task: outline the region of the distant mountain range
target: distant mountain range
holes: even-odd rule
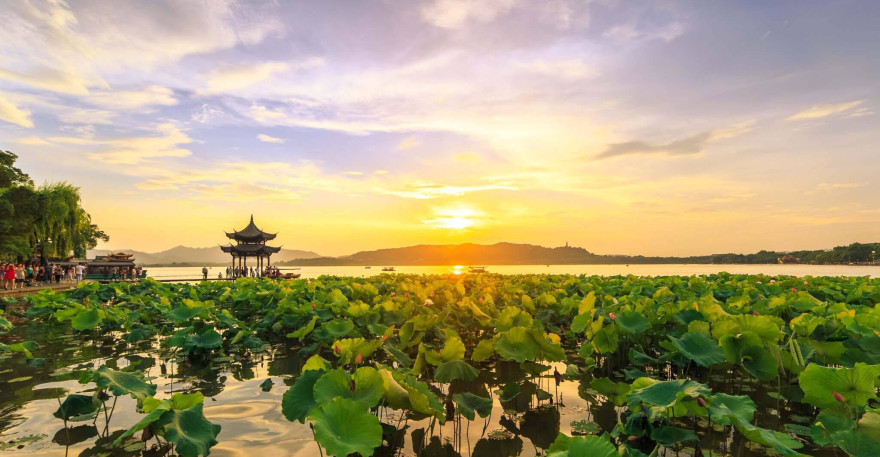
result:
[[[150,253],[129,249],[97,250],[91,250],[87,252],[87,258],[94,258],[99,255],[105,255],[111,252],[123,252],[132,254],[137,264],[143,266],[220,266],[230,264],[231,260],[230,255],[222,252],[219,247],[209,247],[197,248],[178,246],[161,252]],[[322,257],[318,254],[310,251],[283,249],[279,253],[272,256],[272,263],[297,259],[308,259]]]
[[[782,252],[764,250],[751,254],[718,254],[684,257],[658,257],[596,254],[579,247],[567,246],[551,248],[527,244],[501,243],[485,245],[467,243],[456,245],[423,245],[358,252],[352,255],[337,257],[323,257],[312,251],[284,249],[272,258],[272,264],[302,266],[386,266],[483,265],[648,264],[756,264],[776,263],[780,259],[802,263],[832,264],[849,263],[872,263],[880,258],[875,256],[880,250],[880,243],[856,243],[825,250],[809,250]],[[132,253],[137,263],[144,266],[222,266],[230,263],[230,257],[217,247],[193,248],[180,246],[158,253],[148,253],[126,249],[111,251]],[[94,250],[88,252],[89,258],[107,254],[111,250]]]

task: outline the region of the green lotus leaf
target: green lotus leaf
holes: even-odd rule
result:
[[[362,403],[369,408],[375,406],[383,396],[385,390],[382,378],[376,369],[371,367],[362,367],[357,369],[353,377],[341,369],[327,372],[314,383],[314,397],[317,403],[325,403],[336,397],[349,398]]]
[[[742,357],[742,364],[743,368],[758,379],[765,381],[775,379],[778,375],[778,365],[776,360],[767,349],[757,346],[749,346],[743,350]]]
[[[764,343],[771,344],[776,344],[779,340],[784,335],[781,329],[783,322],[780,318],[773,316],[757,315],[748,314],[744,315],[734,315],[713,323],[713,333],[719,338],[725,335],[735,335],[750,331],[754,333],[760,337]]]
[[[104,316],[102,311],[95,309],[90,309],[79,312],[71,321],[72,329],[81,331],[95,329],[99,324]]]
[[[110,369],[103,365],[93,372],[93,380],[99,388],[109,388],[112,394],[117,396],[129,394],[140,403],[149,396],[155,395],[157,389],[156,385],[147,383],[144,377],[141,373],[127,372]]]
[[[409,393],[394,377],[390,369],[384,368],[379,369],[379,373],[383,378],[384,396],[386,404],[392,408],[397,409],[408,409],[411,407],[409,399]]]
[[[852,457],[875,457],[880,455],[880,442],[863,432],[860,427],[859,431],[849,430],[833,434],[832,438],[834,443],[847,454]]]
[[[347,456],[353,453],[359,453],[365,456],[372,455],[375,448],[382,444],[382,428],[377,417],[369,412],[362,403],[349,399],[337,397],[313,410],[307,417],[314,423],[315,438],[330,456]]]
[[[864,407],[869,400],[875,398],[875,383],[880,365],[868,365],[858,362],[854,368],[838,368],[821,366],[811,362],[799,376],[799,384],[804,393],[804,402],[808,403],[821,408],[832,408],[840,402],[835,398],[834,393],[841,395],[847,404],[858,407]]]
[[[32,351],[37,351],[40,347],[40,345],[34,341],[27,340],[20,343],[15,343],[7,345],[0,342],[0,351],[6,351],[16,353],[20,353],[24,354],[27,359],[32,359],[33,357]]]
[[[868,411],[858,420],[858,430],[874,440],[880,443],[880,412],[874,411]],[[880,456],[880,453],[876,454]]]
[[[59,407],[53,415],[58,418],[67,421],[85,417],[88,418],[94,417],[101,405],[101,403],[92,395],[70,394],[59,406]]]
[[[456,336],[450,336],[445,342],[443,347],[440,351],[432,350],[425,351],[425,358],[428,363],[436,366],[446,362],[461,360],[464,358],[465,351],[465,347],[460,337]]]
[[[338,318],[322,324],[321,328],[326,331],[328,335],[334,338],[341,338],[347,336],[355,327],[353,322],[349,320],[341,319]]]
[[[574,317],[574,319],[572,320],[570,328],[572,332],[577,333],[583,333],[590,325],[593,321],[593,317],[592,313],[581,313]]]
[[[627,395],[630,390],[630,384],[623,382],[619,382],[615,383],[608,378],[594,378],[590,384],[590,387],[600,394],[610,399],[614,403],[619,406],[623,404],[626,400]]]
[[[650,326],[649,321],[640,313],[634,311],[626,310],[617,314],[613,323],[623,331],[623,332],[631,334],[639,334],[645,332]]]
[[[199,334],[187,336],[182,348],[186,352],[191,352],[198,349],[208,350],[222,346],[223,341],[222,336],[211,328],[206,328]]]
[[[180,323],[188,321],[194,317],[203,315],[207,310],[206,308],[199,306],[192,307],[186,306],[179,306],[164,315],[175,323]]]
[[[160,403],[154,404],[151,409],[140,421],[115,439],[112,445],[116,447],[120,446],[125,439],[146,428],[157,421],[165,412],[171,409],[172,405],[170,400],[160,402],[152,397],[148,397],[144,403],[146,404],[152,401]]]
[[[508,306],[498,316],[495,321],[495,328],[497,332],[500,332],[508,330],[514,327],[531,327],[533,322],[532,316],[528,313],[516,307]]]
[[[185,409],[179,409],[179,404],[162,414],[155,423],[153,428],[157,435],[163,436],[167,441],[175,444],[177,453],[183,457],[189,457],[206,456],[210,454],[210,448],[217,443],[216,437],[222,426],[210,423],[203,414],[203,404],[200,402],[193,405],[187,404]]]
[[[763,341],[756,333],[747,331],[740,334],[732,335],[725,335],[720,338],[719,342],[721,347],[728,362],[733,363],[741,363],[744,349],[751,347],[763,347]]]
[[[480,340],[476,347],[474,349],[472,353],[471,358],[474,362],[481,362],[487,360],[495,353],[494,344],[493,340],[486,339],[488,340]]]
[[[502,358],[519,362],[536,359],[540,350],[540,346],[529,331],[529,328],[521,327],[515,327],[499,334],[498,338],[495,342],[495,350]]]
[[[469,420],[475,420],[475,412],[479,414],[481,418],[486,418],[491,414],[493,402],[491,398],[481,397],[468,392],[466,392],[453,394],[453,401],[456,405],[460,413]]]
[[[313,370],[309,370],[296,379],[295,383],[283,394],[282,405],[282,413],[290,422],[297,421],[304,423],[309,411],[317,405],[314,395],[314,387],[316,382],[324,373],[323,371]]]
[[[387,344],[382,347],[391,357],[395,361],[401,366],[405,368],[411,368],[413,365],[413,360],[404,352],[390,345]]]
[[[747,439],[754,442],[772,447],[778,453],[784,456],[791,457],[800,457],[803,455],[794,450],[804,446],[801,442],[787,434],[757,427],[734,416],[728,416],[732,423],[743,436]]]
[[[572,437],[568,439],[567,448],[569,457],[619,457],[619,454],[613,444],[607,438],[598,436],[591,435],[583,437]]]
[[[316,314],[307,324],[292,332],[287,334],[287,338],[296,338],[300,341],[303,341],[304,338],[313,331],[317,322],[319,318]]]
[[[700,333],[687,332],[679,339],[670,336],[669,338],[677,349],[687,358],[692,360],[698,364],[705,367],[709,367],[725,361],[725,356],[722,350],[714,340]]]
[[[669,447],[677,443],[688,442],[694,442],[700,440],[693,430],[670,426],[662,426],[664,427],[655,428],[652,432],[650,438],[662,445]]]
[[[357,362],[357,355],[361,355],[363,361],[374,353],[377,349],[383,345],[383,341],[380,339],[365,340],[364,338],[346,338],[337,340],[333,344],[334,352],[338,355],[340,363],[344,365]]]
[[[615,352],[617,349],[619,340],[614,326],[606,326],[597,331],[591,341],[592,345],[599,354],[609,354]]]
[[[412,411],[429,416],[433,416],[437,418],[441,424],[445,423],[445,413],[443,405],[437,395],[430,390],[429,386],[425,383],[416,379],[416,377],[410,374],[404,375],[393,371],[393,378],[406,390],[409,395],[409,400]]]
[[[754,417],[756,407],[754,402],[749,396],[734,396],[722,393],[717,393],[712,396],[712,401],[708,408],[708,412],[712,420],[721,425],[731,425],[730,416],[738,418],[741,422],[751,423]]]
[[[330,363],[325,359],[316,354],[310,357],[303,366],[301,373],[305,373],[308,371],[329,371],[331,367]]]
[[[662,408],[667,408],[676,404],[679,399],[686,397],[696,398],[700,396],[707,397],[710,395],[710,390],[704,385],[691,380],[683,379],[676,380],[657,382],[646,387],[636,389],[636,383],[634,382],[632,388],[633,389],[627,397],[628,404],[632,406],[640,402],[655,406]]]
[[[437,367],[434,373],[434,379],[442,383],[449,383],[455,380],[470,381],[477,378],[479,371],[465,362],[460,360],[456,360],[443,363]]]

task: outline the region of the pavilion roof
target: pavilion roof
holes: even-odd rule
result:
[[[273,247],[260,244],[242,244],[238,245],[219,246],[223,252],[237,255],[256,256],[262,255],[264,256],[277,253],[282,249],[279,247]]]
[[[266,241],[274,239],[277,235],[277,232],[275,234],[264,232],[255,225],[252,214],[249,223],[243,230],[234,230],[232,233],[226,232],[226,236],[231,239],[234,239],[238,241]]]

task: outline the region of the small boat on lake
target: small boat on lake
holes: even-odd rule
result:
[[[393,267],[383,267],[382,270],[384,272],[394,272],[395,270],[395,268]]]
[[[365,269],[371,269],[371,266],[365,266]]]
[[[472,266],[470,267],[469,268],[468,273],[485,273],[486,271],[485,267],[483,266]]]

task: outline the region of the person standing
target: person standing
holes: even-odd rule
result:
[[[208,268],[205,266],[202,268],[203,280],[207,280],[208,272]]]
[[[83,279],[84,272],[85,268],[82,263],[78,263],[75,268],[76,280],[76,284],[79,284]]]
[[[5,282],[4,289],[15,289],[15,282],[16,276],[15,267],[13,263],[9,263],[6,267],[4,278]]]

